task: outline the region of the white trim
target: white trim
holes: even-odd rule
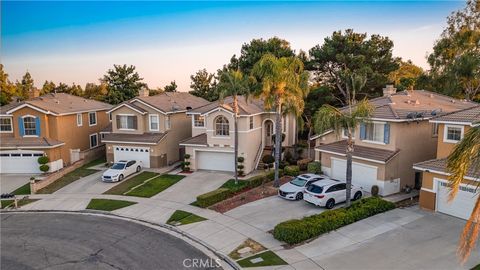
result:
[[[207,116],[212,113],[216,112],[223,111],[229,114],[231,115],[229,116],[233,116],[234,114],[234,113],[222,107],[217,107],[213,109],[202,114],[203,115]]]
[[[181,143],[178,145],[184,146],[199,147],[208,147],[207,145],[193,144],[187,144]]]
[[[96,126],[98,122],[97,113],[96,111],[92,112],[89,112],[88,115],[88,120],[89,126]],[[90,119],[90,115],[93,113],[95,116],[95,123],[93,124],[91,124]]]
[[[386,145],[386,143],[378,141],[366,140],[360,140],[363,142],[374,144],[382,145]]]
[[[192,123],[192,127],[195,128],[206,128],[206,117],[201,115],[202,114],[196,114],[191,117]],[[203,122],[203,126],[195,126],[195,116],[198,116],[196,115],[203,117],[204,121]]]
[[[211,150],[197,149],[193,149],[194,156],[193,157],[195,160],[196,158],[196,152],[212,152],[229,153],[234,153],[234,151],[222,150]],[[196,167],[197,169],[197,166]]]
[[[13,116],[11,115],[9,116],[0,116],[0,118],[10,119],[10,131],[0,131],[0,133],[5,133],[5,134],[9,133],[13,133]]]
[[[101,142],[108,143],[115,143],[120,144],[118,143],[123,144],[121,143],[126,144],[138,144],[153,145],[157,145],[161,140],[157,143],[140,142],[136,142],[132,141],[131,142],[123,141],[114,141],[104,140]]]
[[[436,193],[437,192],[432,189],[430,189],[422,187],[421,190],[432,193]]]
[[[455,144],[459,142],[463,139],[464,135],[464,126],[458,125],[449,125],[445,124],[444,126],[443,133],[443,142],[448,143],[453,143]],[[453,140],[447,139],[448,133],[448,128],[460,128],[461,132],[460,136],[460,140]]]
[[[385,164],[388,162],[400,152],[398,152],[388,160],[386,162],[382,161],[375,160],[366,158],[364,158],[356,156],[353,156],[351,157],[355,159],[367,161],[380,164]],[[346,154],[338,153],[336,152],[319,149],[315,149],[315,151],[323,152],[325,153],[339,155],[339,156],[346,157]],[[332,157],[330,158],[335,158],[333,157]]]
[[[74,115],[72,114],[82,113],[95,112],[99,112],[107,110],[107,108],[104,108],[100,109],[96,109],[80,111],[64,113],[56,114],[53,115],[59,116]]]
[[[421,121],[428,120],[432,118],[433,117],[423,117],[423,118],[405,119],[394,119],[376,118],[369,118],[368,121],[374,121],[391,122],[404,122]]]
[[[135,131],[138,129],[122,128],[121,128],[117,126],[116,128],[119,130],[130,131]],[[137,115],[133,114],[116,114],[116,116],[121,116],[134,117]],[[127,120],[127,127],[128,125],[128,118]],[[121,125],[121,121],[120,119],[120,123]],[[113,127],[112,130],[113,132]],[[138,121],[138,119],[136,120]],[[138,122],[136,123],[138,124]]]
[[[433,120],[428,121],[431,123],[443,124],[460,125],[473,126],[473,122],[465,122],[449,121]]]
[[[20,146],[4,147],[0,146],[0,149],[16,149],[20,150],[25,149],[25,150],[32,149],[49,149],[59,147],[65,145],[65,143],[60,143],[62,144],[59,144],[51,146]]]
[[[99,142],[99,137],[97,133],[92,133],[94,134],[90,134],[89,137],[89,143],[90,149],[98,147],[100,145]],[[92,142],[91,139],[94,135],[96,138],[96,145],[94,146],[92,146]]]
[[[378,167],[376,166],[366,164],[358,162],[352,161],[352,165],[354,163],[359,165],[367,167],[377,169],[378,171]],[[342,159],[334,157],[329,157],[333,160],[344,161],[346,161],[346,159]],[[370,161],[372,160],[368,160],[366,159],[364,160]]]
[[[23,119],[27,117],[38,118],[37,116],[31,115],[24,115],[20,117]]]
[[[417,170],[430,173],[438,174],[446,176],[450,176],[451,174],[444,172],[435,170],[427,169],[415,166],[411,167],[416,170]],[[480,179],[478,178],[471,177],[469,176],[465,176],[464,179],[473,181],[480,182]]]
[[[83,126],[83,114],[79,113],[77,113],[76,116],[77,127]],[[80,123],[79,124],[79,119],[80,119]],[[80,118],[79,117],[80,115]]]
[[[123,103],[119,105],[106,112],[107,113],[111,113],[116,110],[124,106],[126,106],[131,109],[143,115],[147,114],[146,113],[146,112],[139,111],[139,110],[125,103]]]
[[[146,106],[163,114],[168,114],[162,110],[151,105],[141,100],[141,99],[136,98],[132,100],[128,103],[138,102]]]
[[[328,134],[333,132],[333,130],[328,130],[318,135],[316,135],[312,136],[309,140],[316,140],[316,139],[324,136]]]
[[[184,113],[188,111],[189,110],[178,110],[174,111],[170,111],[165,113],[167,115],[179,113]]]
[[[160,129],[159,130],[160,123],[160,119],[158,114],[149,114],[148,116],[149,130],[152,131],[159,131]],[[153,116],[157,118],[157,129],[152,129],[151,124],[152,124],[151,119],[152,115]]]
[[[165,131],[166,130],[170,130],[171,128],[171,119],[169,115],[166,115],[164,118]]]
[[[232,137],[228,136],[213,136],[210,138],[217,139],[229,139]]]
[[[25,107],[28,107],[32,109],[46,114],[50,114],[57,115],[56,113],[53,113],[49,111],[46,111],[37,107],[34,106],[27,103],[25,103],[21,105],[13,108],[5,113],[10,114],[15,111],[16,111]]]

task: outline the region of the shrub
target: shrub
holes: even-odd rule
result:
[[[237,160],[239,163],[243,163],[244,161],[244,157],[238,157]]]
[[[269,166],[268,164],[264,164],[263,166],[264,170],[266,170],[270,167]]]
[[[190,167],[189,166],[191,163],[188,161],[186,161],[185,163],[184,161],[184,166],[186,167]]]
[[[274,237],[278,240],[283,241],[289,244],[297,244],[312,238],[317,237],[323,234],[360,220],[395,208],[394,203],[386,201],[378,197],[370,197],[352,203],[351,207],[345,208],[340,208],[323,212],[319,214],[306,217],[300,220],[296,219],[283,222],[276,225],[273,231]]]
[[[49,162],[49,158],[46,156],[41,156],[43,157],[39,157],[37,161],[38,161],[39,164],[45,164]]]
[[[321,172],[321,163],[319,162],[312,162],[308,163],[307,167],[307,171],[310,173],[316,174],[320,174]]]
[[[244,165],[240,164],[236,167],[240,170],[244,169]]]
[[[307,170],[308,162],[309,164],[312,160],[308,158],[304,159],[302,159],[297,161],[297,165],[298,165],[300,170],[302,171],[306,171]]]
[[[266,164],[270,164],[274,163],[275,160],[273,156],[271,155],[267,155],[262,158],[262,162]]]
[[[379,187],[377,185],[373,185],[371,188],[371,195],[374,196],[378,196],[379,192]]]
[[[293,165],[289,165],[291,166],[286,166],[284,169],[285,174],[291,176],[295,176],[299,175],[300,171],[299,166]]]
[[[287,165],[288,167],[288,163],[285,161],[280,161],[279,166],[279,168],[283,170]]]
[[[239,170],[237,171],[239,176],[244,176],[244,171],[243,170]]]
[[[226,188],[220,188],[201,195],[200,194],[197,198],[197,205],[200,207],[206,208],[207,207],[224,200],[230,197],[232,193],[232,191]]]
[[[191,157],[190,154],[185,154],[184,157],[184,159],[189,159]]]
[[[293,156],[290,151],[286,151],[288,152],[285,152],[284,156],[284,160],[291,165],[295,165],[296,163],[294,158],[293,157]]]
[[[50,168],[48,165],[44,164],[40,165],[39,169],[43,172],[47,172]]]

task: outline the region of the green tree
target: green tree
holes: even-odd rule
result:
[[[103,83],[102,83],[98,85],[94,83],[87,83],[85,87],[85,89],[83,93],[83,97],[90,99],[94,99],[99,101],[103,101],[108,91],[107,89],[107,85]]]
[[[217,89],[217,81],[214,73],[209,73],[205,68],[201,70],[197,71],[195,75],[190,76],[191,81],[190,88],[193,90],[188,92],[191,94],[203,98],[209,101],[213,101],[218,100],[219,96]]]
[[[406,61],[408,62],[401,61],[398,69],[390,73],[388,77],[390,81],[394,83],[398,90],[414,89],[417,81],[420,76],[424,74],[423,68],[417,66],[413,64],[411,60]]]
[[[140,88],[147,85],[141,81],[143,80],[135,70],[135,66],[131,65],[130,66],[124,65],[114,65],[114,69],[109,69],[100,82],[107,84],[107,93],[105,101],[111,104],[118,104],[129,99],[133,98],[138,95]]]
[[[387,37],[383,37],[379,35],[372,35],[368,38],[367,33],[357,33],[350,29],[343,31],[335,31],[331,37],[325,37],[323,45],[317,45],[309,50],[310,60],[307,66],[308,70],[313,71],[317,82],[328,85],[336,90],[336,95],[340,96],[342,102],[348,100],[346,88],[346,83],[342,78],[342,73],[348,70],[352,72],[366,74],[367,80],[364,91],[367,96],[378,96],[382,94],[382,89],[388,81],[388,74],[398,69],[398,65],[399,59],[392,56],[393,42]]]
[[[17,93],[18,97],[22,100],[25,100],[29,98],[29,93],[33,91],[34,87],[34,81],[29,72],[27,71],[20,82],[17,81],[16,84]]]
[[[456,83],[457,81],[463,89],[463,93],[465,98],[469,100],[476,99],[480,99],[478,96],[480,93],[480,53],[467,52],[457,58],[452,66],[452,71],[453,75],[456,79]]]
[[[347,167],[346,170],[346,207],[350,206],[351,194],[352,170],[352,159],[354,148],[353,134],[356,126],[363,122],[367,121],[373,113],[374,107],[369,103],[367,99],[357,102],[355,98],[356,94],[365,86],[366,80],[365,75],[361,74],[357,74],[350,72],[342,74],[342,79],[344,82],[346,94],[349,98],[347,101],[348,108],[344,109],[339,109],[327,104],[323,105],[314,115],[314,123],[315,129],[318,134],[321,134],[328,130],[332,129],[337,135],[342,133],[344,129],[347,134],[346,160]]]
[[[238,100],[238,96],[243,95],[248,101],[248,96],[250,95],[249,86],[249,82],[248,77],[244,76],[242,72],[237,70],[238,71],[233,71],[223,72],[218,85],[218,91],[220,99],[223,100],[227,96],[232,96],[233,100],[234,116],[234,147],[235,169],[235,184],[238,184],[238,123],[238,115],[239,111]]]
[[[177,91],[177,87],[178,87],[175,81],[176,80],[172,81],[168,86],[167,84],[164,88],[165,93],[166,92],[175,92]]]
[[[40,95],[42,95],[50,93],[55,91],[56,87],[55,83],[52,81],[48,81],[46,80],[43,85],[41,90]]]
[[[274,186],[279,187],[279,165],[280,161],[282,134],[281,130],[282,112],[286,110],[296,113],[298,117],[304,109],[304,99],[308,93],[308,72],[304,71],[304,66],[302,61],[296,57],[281,57],[279,58],[272,54],[268,53],[261,58],[255,65],[252,72],[255,77],[259,79],[257,88],[259,89],[256,95],[261,97],[264,101],[266,109],[275,109],[276,114],[275,125],[275,171]]]
[[[5,71],[4,73],[4,68],[3,64],[0,64],[0,90],[1,88],[0,95],[0,105],[2,106],[7,104],[11,102],[12,98],[16,93],[16,88],[14,84],[8,79],[8,75]]]

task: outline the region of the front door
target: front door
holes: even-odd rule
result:
[[[273,144],[272,136],[273,134],[273,123],[271,120],[267,120],[264,125],[265,130],[264,135],[265,133],[265,139],[264,137],[265,145],[263,146],[267,147],[271,147]]]

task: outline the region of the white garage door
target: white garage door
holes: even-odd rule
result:
[[[4,151],[0,152],[0,173],[41,173],[39,167],[38,158],[44,155],[44,151],[36,151],[20,150],[15,151]]]
[[[368,166],[354,162],[352,165],[352,184],[358,187],[362,187],[365,191],[370,191],[372,186],[377,184],[377,168],[372,166]],[[346,181],[346,160],[332,159],[332,178],[337,180]]]
[[[473,209],[475,202],[478,198],[478,194],[475,190],[475,186],[460,186],[459,190],[454,200],[450,203],[447,202],[448,198],[449,189],[445,182],[438,182],[437,197],[437,203],[436,207],[437,211],[450,215],[464,219],[468,219]]]
[[[113,146],[114,148],[114,162],[117,162],[121,160],[134,160],[141,161],[143,165],[141,165],[145,168],[150,168],[150,148],[146,147],[139,147],[119,146]]]
[[[234,159],[234,153],[217,152],[201,151],[197,151],[196,154],[197,169],[207,170],[228,171],[233,172],[235,168]]]

